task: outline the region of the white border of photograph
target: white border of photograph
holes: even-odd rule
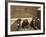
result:
[[[30,33],[28,34],[37,33],[43,33],[43,4],[33,4],[29,3],[31,4],[21,3],[13,3],[9,2],[8,5],[8,35],[19,34],[25,34]],[[41,30],[37,30],[25,31],[19,31],[11,32],[10,29],[10,18],[11,8],[10,10],[11,6],[11,5],[15,5],[24,6],[35,6],[40,7],[42,8],[37,10],[41,10]]]

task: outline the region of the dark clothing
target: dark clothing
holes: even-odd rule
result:
[[[28,26],[29,22],[28,24],[28,20],[24,20],[22,24],[22,28],[23,28],[27,26]]]
[[[35,21],[32,20],[30,24],[30,26],[34,28],[35,29],[41,29],[40,21],[36,19],[35,20]]]

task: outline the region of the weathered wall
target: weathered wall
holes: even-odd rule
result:
[[[27,6],[11,6],[11,18],[26,18],[26,17],[31,17],[31,16],[34,17],[34,16],[41,16],[39,15],[40,14],[40,11],[37,10],[39,7],[27,7]],[[38,13],[39,13],[39,14]]]

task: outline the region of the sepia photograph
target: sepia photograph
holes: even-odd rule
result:
[[[23,31],[27,30],[25,31],[30,30],[41,30],[41,24],[40,23],[41,19],[40,21],[41,15],[40,7],[34,6],[35,7],[31,6],[17,6],[11,5],[11,15],[10,19],[11,17],[10,21],[11,27],[11,31]]]
[[[28,34],[37,33],[43,33],[43,4],[38,4],[26,3],[18,3],[14,2],[16,3],[10,2],[8,4],[8,35],[12,35],[21,34],[25,34],[30,33]]]

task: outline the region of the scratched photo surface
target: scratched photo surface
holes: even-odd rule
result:
[[[10,30],[13,31],[26,31],[37,30],[41,30],[41,9],[40,11],[41,7],[33,6],[21,6],[11,5],[11,9],[10,7],[11,11],[10,16],[10,22],[11,26],[10,24]]]

